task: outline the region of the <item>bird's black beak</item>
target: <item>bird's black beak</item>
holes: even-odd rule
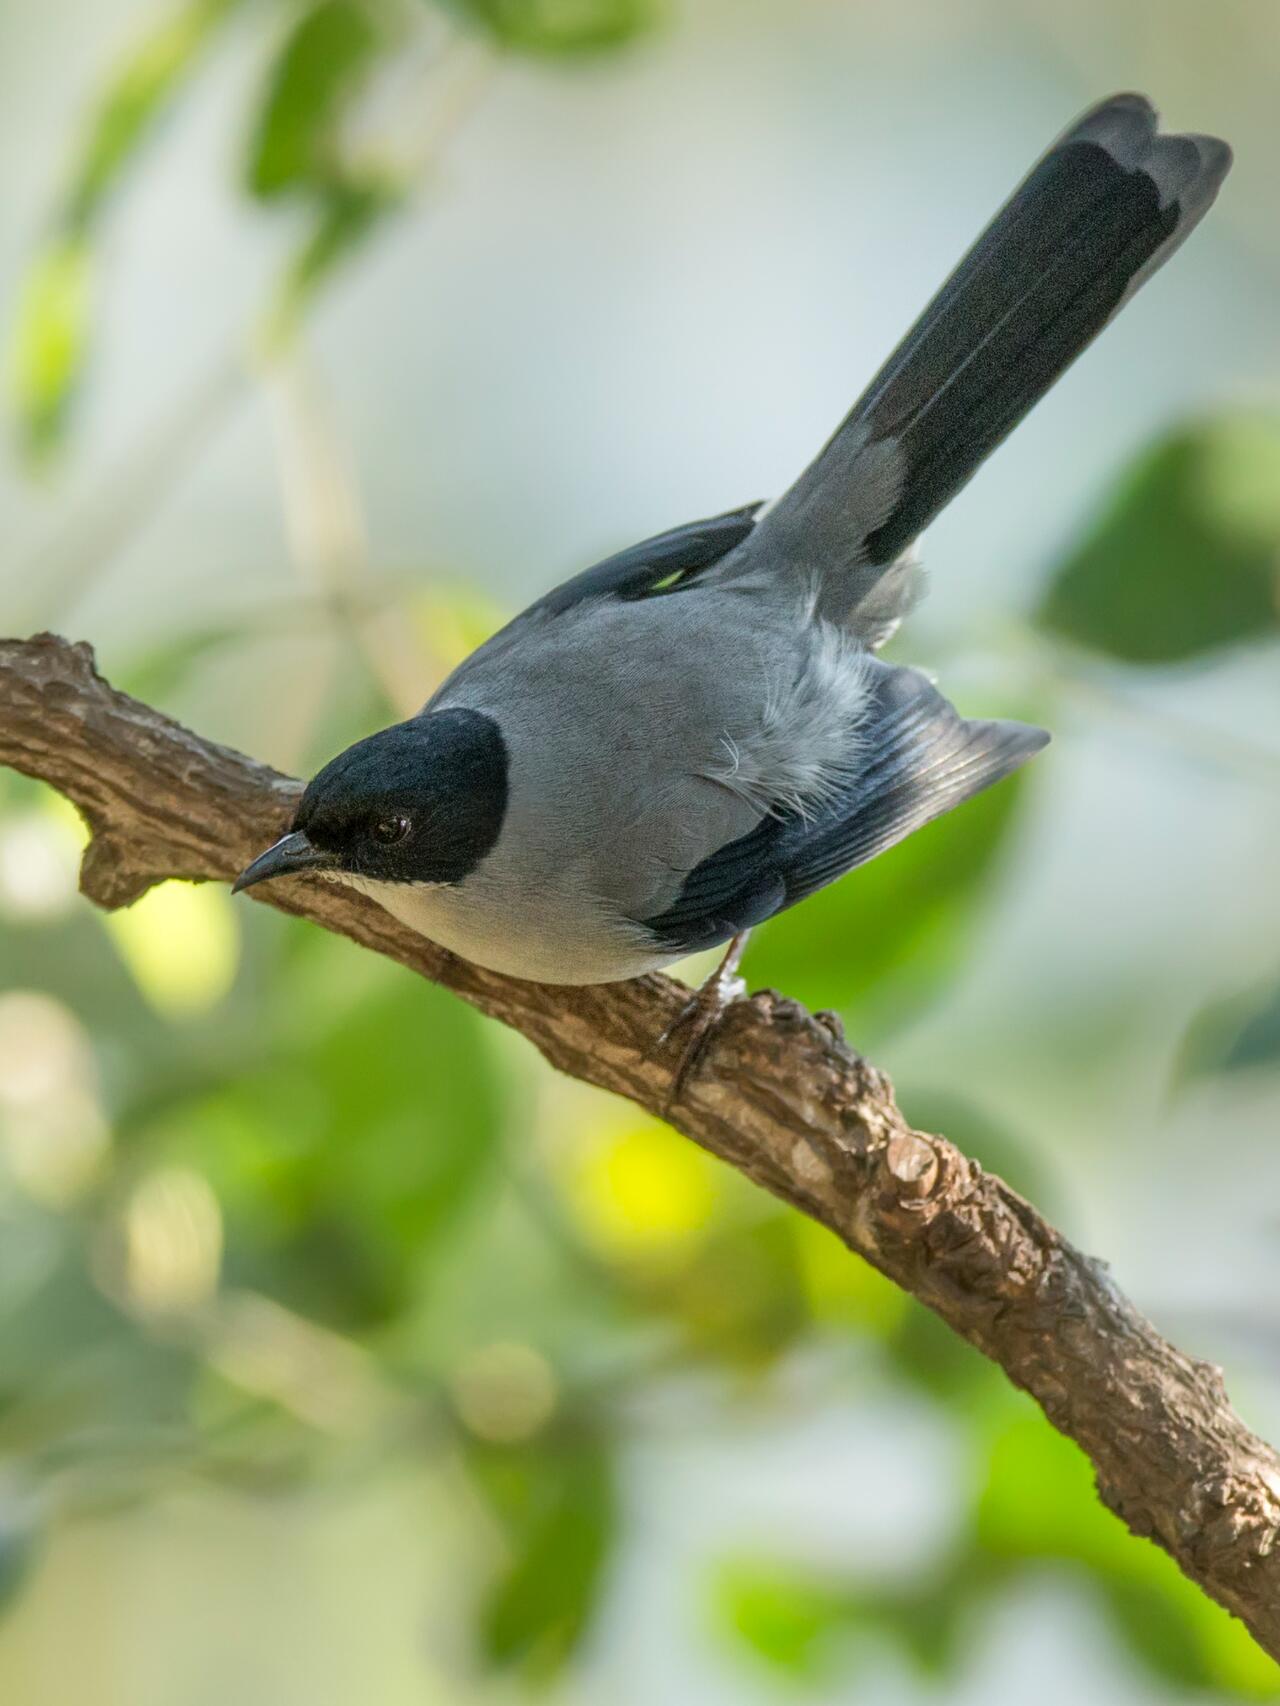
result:
[[[336,856],[314,847],[304,832],[294,831],[284,836],[249,864],[238,876],[232,886],[232,895],[265,880],[307,870],[331,868],[337,863]]]

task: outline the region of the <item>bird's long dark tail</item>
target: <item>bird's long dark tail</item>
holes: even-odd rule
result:
[[[1140,285],[1173,253],[1210,206],[1232,160],[1226,143],[1197,135],[1157,135],[1157,116],[1143,96],[1122,93],[1089,110],[1041,159],[921,315],[813,464],[760,521],[757,545],[821,569],[846,571],[841,603],[856,625],[874,627],[875,609],[897,595],[878,584],[896,560]],[[856,620],[865,601],[867,622]]]

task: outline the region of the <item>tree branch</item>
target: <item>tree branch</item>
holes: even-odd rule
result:
[[[1118,1291],[1101,1263],[1079,1252],[1026,1202],[940,1137],[912,1131],[898,1111],[888,1079],[846,1047],[835,1026],[770,991],[734,1005],[671,1119],[689,1137],[822,1224],[999,1365],[1093,1461],[1100,1497],[1133,1531],[1163,1545],[1190,1578],[1245,1622],[1264,1650],[1280,1660],[1280,1457],[1243,1425],[1228,1403],[1219,1369],[1176,1351]],[[80,878],[84,894],[105,908],[127,904],[164,877],[227,881],[287,825],[300,786],[269,768],[196,736],[161,714],[115,691],[95,671],[91,649],[44,634],[28,642],[0,641],[0,762],[52,785],[78,806],[92,831]],[[670,1065],[647,1052],[684,999],[679,986],[659,976],[599,988],[553,988],[507,980],[463,962],[410,933],[365,897],[320,879],[277,881],[255,895],[389,956],[525,1034],[558,1069],[662,1113]]]

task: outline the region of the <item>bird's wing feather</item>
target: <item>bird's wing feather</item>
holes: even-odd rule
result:
[[[532,603],[474,651],[438,688],[425,709],[450,699],[461,678],[473,676],[478,664],[488,665],[549,621],[602,601],[632,602],[686,586],[726,557],[753,531],[761,502],[703,520],[687,524],[641,542],[573,576]]]
[[[786,813],[764,818],[754,829],[701,862],[689,875],[671,907],[643,922],[659,940],[674,950],[695,951],[709,947],[777,913],[893,845],[917,829],[1013,771],[1049,741],[1046,731],[1016,722],[967,720],[917,671],[871,660],[872,690],[866,719],[851,734],[863,757],[853,778],[817,816]]]
[[[652,595],[670,581],[672,590],[717,563],[752,532],[760,502],[715,517],[683,525],[639,543],[575,575],[529,606],[525,614],[559,615],[584,600],[608,596],[629,600]]]

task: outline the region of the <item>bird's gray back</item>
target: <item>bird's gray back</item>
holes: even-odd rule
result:
[[[556,617],[534,617],[467,661],[435,696],[432,707],[465,706],[495,717],[510,750],[511,792],[503,833],[490,861],[490,875],[517,886],[566,887],[634,920],[662,911],[700,860],[753,827],[774,800],[818,797],[855,746],[859,650],[813,616],[813,599],[772,580],[745,577],[633,602],[590,600]],[[577,869],[566,869],[567,846],[576,848]]]

